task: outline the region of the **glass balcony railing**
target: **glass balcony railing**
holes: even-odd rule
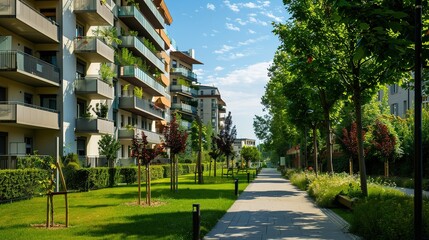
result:
[[[157,107],[151,102],[145,99],[143,99],[133,96],[135,97],[120,97],[119,100],[119,108],[132,110],[147,117],[151,119],[156,119],[161,120],[165,118],[165,112]]]
[[[163,73],[165,72],[164,68],[164,64],[150,49],[146,47],[142,41],[138,37],[130,36],[122,36],[121,38],[122,42],[119,46],[130,48],[132,48],[137,51],[137,54],[147,59],[154,67],[158,68],[159,71]]]
[[[113,134],[114,132],[114,122],[106,119],[98,118],[77,118],[76,121],[76,132],[80,132],[98,134]]]
[[[161,134],[144,129],[137,128],[129,129],[128,129],[123,128],[118,130],[118,138],[121,139],[131,139],[135,136],[138,135],[140,138],[142,134],[142,130],[147,137],[148,142],[151,143],[157,144],[161,143],[161,139],[164,137]]]
[[[193,81],[197,81],[197,74],[196,74],[191,71],[184,68],[172,68],[172,72],[170,73],[175,74],[179,74]]]
[[[153,26],[158,29],[160,29],[164,28],[164,19],[157,8],[152,0],[140,0],[139,2],[142,2],[147,8],[142,7],[144,16],[148,16],[148,18]],[[140,6],[142,6],[141,3],[140,4]]]
[[[37,10],[29,5],[25,1],[19,0],[0,0],[0,26],[2,26],[9,30],[30,40],[37,43],[59,43],[59,28],[56,22],[46,17]]]
[[[166,89],[163,85],[159,83],[148,74],[142,70],[136,67],[132,66],[123,66],[122,68],[121,66],[120,77],[122,78],[126,78],[134,85],[143,87],[145,91],[154,96],[166,96],[169,94],[168,93]]]
[[[21,76],[15,80],[34,86],[59,86],[59,69],[53,65],[46,62],[30,55],[19,51],[12,50],[8,51],[0,51],[0,75],[9,73],[10,72],[15,72]],[[25,72],[25,74],[19,73],[21,72]]]
[[[85,36],[83,37],[76,37],[74,40],[74,51],[90,62],[114,62],[114,49],[110,46],[100,37]]]
[[[171,85],[170,87],[170,91],[173,92],[181,92],[189,95],[196,96],[197,94],[197,90],[193,89],[193,88],[182,85]]]
[[[150,23],[136,7],[132,6],[123,6],[118,8],[118,17],[122,19],[128,26],[134,28],[138,31],[140,32],[144,32],[155,42],[159,49],[160,49],[164,47],[164,42],[161,37]]]
[[[76,94],[80,94],[89,96],[94,99],[113,99],[114,96],[112,84],[107,83],[107,82],[95,77],[91,78],[92,77],[84,77],[86,78],[76,79],[75,82],[75,90]]]
[[[114,15],[111,9],[113,8],[110,5],[99,0],[74,0],[74,13],[83,20],[90,24],[92,26],[103,26],[107,25],[109,26],[113,26],[114,20]]]
[[[22,125],[30,127],[52,129],[59,130],[59,113],[55,110],[50,109],[34,105],[22,103],[23,102],[12,102],[0,102],[0,122],[9,122],[15,123],[22,126]]]

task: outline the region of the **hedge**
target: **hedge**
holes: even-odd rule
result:
[[[47,178],[47,172],[43,170],[37,169],[18,169],[16,170],[0,170],[0,202],[16,199],[29,198],[36,194],[42,193],[42,185],[38,182]]]

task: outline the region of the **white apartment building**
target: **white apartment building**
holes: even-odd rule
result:
[[[224,101],[222,100],[220,92],[218,88],[213,86],[198,85],[198,93],[197,97],[198,101],[198,114],[202,122],[207,125],[209,122],[211,125],[215,133],[219,132],[224,123],[226,110],[225,107],[226,105]]]
[[[144,131],[151,143],[155,144],[160,143],[162,128],[168,118],[170,104],[169,83],[170,59],[168,51],[170,47],[170,40],[163,29],[173,21],[163,0],[110,1],[105,0],[43,1],[17,0],[0,0],[0,82],[0,161],[0,168],[13,167],[13,161],[17,156],[31,154],[36,151],[40,154],[55,155],[56,151],[55,145],[56,137],[60,138],[60,154],[76,153],[84,161],[84,165],[103,165],[97,161],[99,155],[98,142],[103,134],[112,134],[121,141],[122,147],[117,156],[125,161],[129,159],[131,139],[134,134]]]

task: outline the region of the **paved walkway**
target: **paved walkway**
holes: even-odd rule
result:
[[[263,169],[257,178],[241,194],[239,198],[219,221],[215,227],[203,238],[207,240],[216,239],[313,239],[333,239],[337,240],[346,239],[354,239],[354,236],[345,232],[347,223],[329,210],[319,208],[307,197],[307,193],[299,190],[295,187],[287,180],[283,178],[277,169]]]

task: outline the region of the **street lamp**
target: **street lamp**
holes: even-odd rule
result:
[[[305,152],[305,167],[307,168],[308,166],[307,153],[308,155],[307,150],[307,132],[306,123],[304,126],[305,144],[304,142]],[[307,114],[309,114],[313,113],[313,110],[312,109],[308,109],[307,111],[306,109],[305,116],[305,121],[306,119]]]

